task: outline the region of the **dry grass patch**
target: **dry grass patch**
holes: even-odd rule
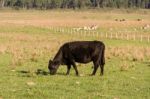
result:
[[[19,13],[17,12],[9,11],[11,12],[4,13],[0,13],[1,19],[0,17],[0,22],[3,24],[8,24],[25,25],[29,25],[42,27],[57,26],[66,26],[70,27],[79,26],[87,26],[93,24],[99,25],[101,27],[105,27],[109,28],[116,27],[127,27],[138,26],[142,26],[146,24],[150,24],[150,21],[149,14],[150,13],[141,15],[141,13],[134,13],[130,14],[126,13],[118,13],[106,12],[108,13],[101,11],[102,12],[96,11],[88,11],[50,11],[43,11],[45,12],[39,11],[32,11],[32,13],[29,11],[24,11]],[[121,22],[116,22],[115,19],[124,19],[127,21]],[[143,19],[140,22],[135,19],[139,18]],[[76,21],[77,20],[79,21]]]
[[[150,59],[149,55],[150,57],[150,50],[149,52],[150,48],[148,47],[141,47],[129,46],[125,46],[123,47],[110,47],[106,48],[106,58],[109,59],[113,57],[118,57],[123,60],[139,61],[144,61],[146,59]]]

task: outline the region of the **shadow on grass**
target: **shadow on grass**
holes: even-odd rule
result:
[[[31,77],[30,72],[30,71],[21,70],[16,72],[20,73],[22,74],[18,76],[25,77]]]
[[[37,69],[36,73],[35,71],[36,75],[41,75],[45,76],[47,75],[54,76],[49,74],[51,73],[45,71],[41,69]],[[64,76],[67,74],[63,73],[57,73],[54,75],[59,75]]]
[[[24,70],[16,71],[20,74],[21,74],[22,77],[32,77],[36,75],[42,76],[46,76],[49,75],[49,72],[47,72],[41,69],[38,69],[34,72],[32,72]]]
[[[49,75],[49,72],[47,72],[41,69],[37,69],[36,73],[35,71],[36,75],[43,75],[44,76]]]
[[[36,74],[38,76],[49,76],[47,75],[52,76],[58,75],[61,76],[73,76],[71,74],[67,75],[64,73],[58,72],[54,75],[50,75],[50,73],[46,71],[41,69],[38,69],[34,72],[32,72],[24,70],[17,71],[17,72],[22,74],[22,77],[31,77]]]
[[[31,72],[28,71],[22,70],[17,72],[20,72],[18,73],[27,74]]]

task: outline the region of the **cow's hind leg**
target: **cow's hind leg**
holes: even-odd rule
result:
[[[71,67],[71,65],[69,63],[67,66],[67,71],[66,75],[69,75]]]
[[[92,73],[92,75],[95,75],[98,67],[99,66],[98,62],[93,62],[94,64],[94,69]]]
[[[105,51],[105,46],[103,46],[103,49],[101,53],[100,64],[99,62],[101,70],[100,75],[102,76],[104,74],[104,70],[105,60],[105,55],[104,57]]]

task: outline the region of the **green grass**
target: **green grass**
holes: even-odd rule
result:
[[[9,57],[8,55],[4,55],[0,57],[5,61],[1,62],[1,65],[0,69],[4,71],[0,73],[1,77],[0,82],[1,83],[0,88],[0,96],[4,98],[5,99],[20,99],[20,98],[24,99],[28,98],[30,99],[53,98],[58,99],[56,98],[67,99],[71,98],[75,99],[78,98],[82,99],[91,98],[97,99],[102,98],[106,99],[119,98],[124,99],[129,98],[136,99],[134,98],[143,99],[147,99],[150,97],[149,93],[150,89],[149,81],[150,83],[150,73],[148,64],[140,62],[137,62],[135,66],[130,68],[128,71],[120,71],[119,65],[120,65],[121,60],[115,58],[107,61],[107,63],[105,67],[105,75],[103,76],[99,76],[100,73],[98,68],[97,75],[95,76],[89,76],[89,75],[92,71],[91,64],[83,65],[78,67],[80,74],[84,74],[84,76],[83,77],[79,77],[75,76],[74,70],[72,68],[71,73],[69,76],[64,75],[66,71],[66,67],[64,66],[60,67],[58,71],[58,74],[54,76],[50,76],[48,73],[46,59],[44,62],[43,60],[36,63],[32,62],[28,62],[23,65],[18,67],[14,69],[11,68],[13,67],[8,66],[9,60],[8,62]],[[38,74],[36,73],[38,69],[40,69],[45,72],[45,76],[42,72]],[[33,81],[34,85],[30,85],[26,84]]]
[[[0,85],[0,99],[71,99],[135,99],[150,99],[150,59],[148,55],[150,55],[146,48],[150,49],[150,45],[147,41],[141,42],[138,40],[123,40],[109,39],[97,37],[90,36],[82,37],[77,34],[70,35],[66,30],[64,33],[54,30],[59,27],[54,26],[53,25],[54,29],[49,29],[50,25],[41,26],[30,24],[25,24],[12,23],[8,21],[4,24],[0,24]],[[106,46],[106,62],[104,76],[100,76],[100,68],[98,68],[96,76],[88,76],[93,72],[92,63],[86,64],[78,64],[78,69],[81,76],[77,77],[73,68],[72,67],[70,75],[66,76],[66,66],[60,66],[58,70],[56,75],[52,76],[50,75],[47,67],[49,59],[52,59],[62,44],[69,41],[73,41],[76,40],[102,40]],[[101,12],[105,15],[99,17],[100,13],[88,11],[83,12],[73,11],[68,11],[64,12],[58,11],[42,11],[34,11],[32,14],[29,9],[29,11],[15,12],[17,11],[8,11],[0,13],[2,16],[0,20],[20,20],[24,21],[30,19],[38,18],[42,20],[44,16],[44,18],[61,19],[61,20],[66,19],[65,14],[74,16],[78,14],[77,19],[85,20],[87,19],[94,20],[103,20],[104,22],[111,21],[116,17],[120,19],[124,17],[132,20],[138,18],[136,15],[140,15],[139,17],[142,18],[145,20],[149,20],[148,15],[149,13],[142,15],[142,12],[138,13],[134,13],[130,14],[118,12],[110,15],[107,11],[107,13]],[[132,31],[133,28],[129,26],[121,27],[121,28],[116,25],[117,29],[112,31],[112,33],[116,33],[118,31],[124,31],[124,28]],[[142,60],[133,61],[132,56],[136,50],[138,55],[143,54]],[[109,32],[109,26],[100,27],[96,32]],[[137,32],[140,34],[145,34],[149,35],[149,31],[141,30]],[[121,53],[122,49],[118,48],[123,48],[125,55]],[[72,29],[69,27],[60,27],[66,29]],[[118,51],[120,51],[119,55],[114,54]],[[107,58],[107,54],[110,54],[110,58]],[[137,28],[143,25],[135,26]],[[13,16],[13,14],[17,15],[19,16]],[[125,65],[124,69],[121,68]],[[76,17],[72,18],[76,20]],[[53,16],[51,14],[54,12]]]

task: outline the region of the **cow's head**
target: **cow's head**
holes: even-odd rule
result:
[[[52,75],[56,74],[59,64],[59,62],[50,60],[48,65],[48,69],[49,69],[51,75]]]

